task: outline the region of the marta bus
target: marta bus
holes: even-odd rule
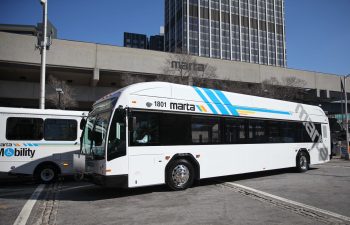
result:
[[[73,153],[79,153],[81,130],[84,126],[84,119],[88,114],[88,112],[79,111],[30,109],[24,108],[14,108],[0,107],[0,172],[12,175],[34,175],[36,179],[44,183],[48,183],[54,181],[58,175],[64,175],[73,174]]]
[[[191,186],[195,180],[206,178],[293,167],[297,167],[302,172],[308,170],[310,164],[316,164],[328,162],[330,153],[330,132],[328,118],[320,107],[278,100],[189,86],[160,82],[148,82],[131,85],[110,94],[94,103],[93,110],[89,113],[83,134],[80,154],[74,154],[74,166],[77,173],[82,173],[94,183],[107,186],[136,187],[166,183],[172,190],[182,190]]]

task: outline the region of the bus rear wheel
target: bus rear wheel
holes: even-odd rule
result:
[[[58,175],[57,169],[52,165],[48,165],[50,164],[46,165],[43,165],[41,166],[36,170],[35,177],[38,182],[46,184],[54,182],[57,179]]]
[[[305,171],[309,170],[309,162],[307,153],[306,153],[303,151],[302,151],[298,153],[296,161],[296,167],[299,172],[307,172]]]
[[[192,186],[194,181],[194,169],[192,164],[186,160],[184,159],[178,159],[174,161],[168,166],[166,173],[166,182],[169,188],[176,191],[184,190]]]

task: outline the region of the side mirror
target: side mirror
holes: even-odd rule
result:
[[[119,106],[116,110],[115,112],[116,114],[116,121],[120,122],[124,121],[124,120],[126,116],[126,110],[121,107],[123,106]]]
[[[85,128],[86,122],[87,122],[85,118],[83,118],[80,122],[80,130],[83,130]]]

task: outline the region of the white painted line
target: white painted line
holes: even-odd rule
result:
[[[15,222],[14,221],[14,225],[24,225],[26,224],[31,212],[33,207],[44,188],[45,186],[46,185],[43,184],[39,185],[28,200],[22,209]]]
[[[230,182],[225,182],[225,184],[232,185],[232,186],[247,190],[253,192],[263,195],[270,198],[278,200],[283,202],[301,207],[318,212],[325,214],[329,216],[350,222],[350,217],[344,216],[333,212],[318,208],[308,205],[294,201],[284,198],[277,196],[255,189],[245,186],[236,183]]]

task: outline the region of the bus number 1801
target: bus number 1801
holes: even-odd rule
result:
[[[160,101],[155,101],[154,104],[157,108],[158,107],[165,108],[166,106],[166,102]]]

